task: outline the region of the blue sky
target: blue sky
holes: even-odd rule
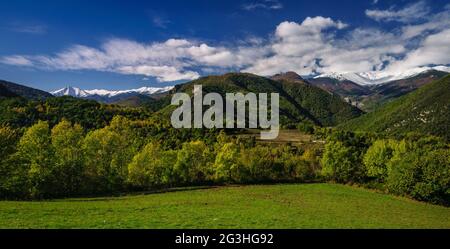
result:
[[[242,71],[265,75],[291,70],[303,75],[311,75],[334,72],[362,72],[373,71],[387,73],[431,65],[450,65],[450,6],[447,1],[432,0],[418,1],[369,0],[353,1],[297,1],[275,0],[223,1],[106,1],[17,1],[0,1],[0,78],[45,90],[53,90],[70,85],[85,88],[126,89],[144,86],[164,86],[186,81],[210,74],[218,74],[231,71]]]

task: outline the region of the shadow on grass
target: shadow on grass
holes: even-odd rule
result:
[[[322,183],[322,181],[310,181],[304,182],[287,181],[283,182],[257,182],[249,184],[235,184],[213,185],[209,185],[189,186],[181,187],[165,188],[143,191],[133,191],[114,194],[101,194],[95,195],[74,197],[57,199],[50,199],[45,201],[54,201],[77,202],[91,202],[100,201],[119,200],[128,197],[156,194],[175,192],[192,191],[197,190],[212,189],[236,187],[256,186],[271,185],[299,184],[309,184]]]
[[[127,192],[123,193],[114,194],[110,194],[107,196],[103,195],[87,196],[73,197],[69,199],[61,198],[63,199],[59,199],[47,200],[50,201],[60,201],[62,200],[66,202],[93,202],[98,201],[119,200],[122,198],[135,196],[155,194],[174,192],[190,191],[195,190],[210,189],[224,187],[225,185],[220,185],[208,186],[203,185],[203,186],[178,187],[171,188],[159,189],[144,191]],[[228,187],[232,187],[233,185],[226,185]],[[234,185],[235,186],[241,186],[239,185]]]

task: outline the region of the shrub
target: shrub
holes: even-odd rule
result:
[[[304,123],[301,123],[297,125],[297,129],[302,132],[308,134],[313,134],[314,132],[314,126],[313,124],[302,122]]]

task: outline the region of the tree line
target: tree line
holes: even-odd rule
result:
[[[401,139],[383,138],[362,133],[340,132],[335,131],[328,135],[323,156],[321,161],[322,167],[322,175],[328,179],[341,183],[355,183],[372,188],[399,195],[410,197],[418,200],[447,205],[450,205],[450,147],[443,138],[410,133]]]
[[[109,194],[132,191],[143,191],[174,187],[211,184],[233,184],[289,182],[307,182],[330,181],[341,183],[357,184],[367,187],[428,202],[450,205],[450,145],[440,137],[412,134],[395,138],[372,134],[341,131],[300,125],[298,129],[313,132],[315,136],[327,140],[323,149],[314,147],[304,148],[288,144],[272,145],[257,143],[254,137],[234,137],[213,129],[175,129],[163,118],[136,120],[116,115],[108,125],[98,129],[85,130],[81,125],[64,119],[53,126],[47,121],[40,121],[27,128],[18,129],[5,125],[0,126],[0,199],[34,199]]]
[[[108,126],[86,132],[81,125],[64,120],[51,127],[48,121],[40,121],[28,128],[23,133],[8,126],[0,127],[1,154],[0,169],[0,197],[11,199],[34,199],[117,193],[127,191],[148,190],[180,186],[207,184],[271,182],[292,181],[302,182],[314,180],[320,169],[318,152],[314,150],[304,151],[294,146],[272,146],[256,144],[254,138],[243,139],[233,138],[219,131],[196,129],[173,129],[152,121],[133,121],[121,116],[115,116]]]

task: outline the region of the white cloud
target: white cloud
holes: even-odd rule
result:
[[[0,61],[1,62],[5,64],[15,65],[20,66],[31,66],[33,65],[32,61],[23,56],[18,55],[14,55],[12,56],[7,56],[3,57]]]
[[[117,69],[124,74],[136,74],[150,76],[156,76],[157,80],[161,82],[173,81],[182,80],[193,80],[201,76],[197,72],[189,71],[179,72],[178,68],[167,66],[152,66],[143,65],[139,66],[124,66]]]
[[[450,28],[450,8],[446,7],[444,11],[431,15],[427,16],[426,21],[422,23],[413,25],[407,25],[401,28],[403,33],[402,36],[403,39],[410,39],[419,36],[427,35],[427,32],[438,32]]]
[[[89,70],[106,71],[127,74],[136,74],[155,77],[160,81],[192,80],[199,77],[199,73],[188,69],[189,67],[197,65],[226,66],[231,64],[233,55],[231,52],[223,48],[210,47],[205,44],[198,45],[187,40],[181,39],[170,39],[161,43],[145,44],[123,39],[112,39],[103,43],[99,49],[80,45],[75,45],[63,51],[52,56],[22,56],[18,55],[5,57],[1,61],[6,64],[22,66],[32,66],[52,70]]]
[[[396,10],[392,7],[387,10],[366,10],[365,13],[367,16],[377,21],[386,21],[384,22],[394,21],[407,23],[421,19],[425,18],[429,13],[430,9],[424,1],[420,1],[413,4],[411,4],[400,10]]]
[[[331,33],[326,31],[337,29],[345,29],[347,25],[339,21],[335,21],[329,18],[319,17],[307,18],[301,23],[287,22],[280,23],[275,32],[275,40],[271,43],[272,55],[261,59],[244,69],[244,71],[265,75],[269,75],[283,71],[291,70],[301,74],[312,74],[317,72],[338,71],[370,71],[382,67],[385,62],[392,61],[392,55],[402,53],[405,49],[402,44],[396,44],[397,40],[394,35],[374,29],[355,29],[347,33],[344,38],[338,39]]]
[[[404,59],[396,61],[387,67],[387,71],[399,72],[410,69],[415,67],[424,66],[432,64],[450,64],[450,28],[439,33],[428,36],[421,44],[420,47],[407,53]]]
[[[250,10],[261,9],[275,10],[282,9],[283,7],[283,5],[277,0],[259,0],[261,1],[248,3],[242,5],[242,9],[250,11]]]

